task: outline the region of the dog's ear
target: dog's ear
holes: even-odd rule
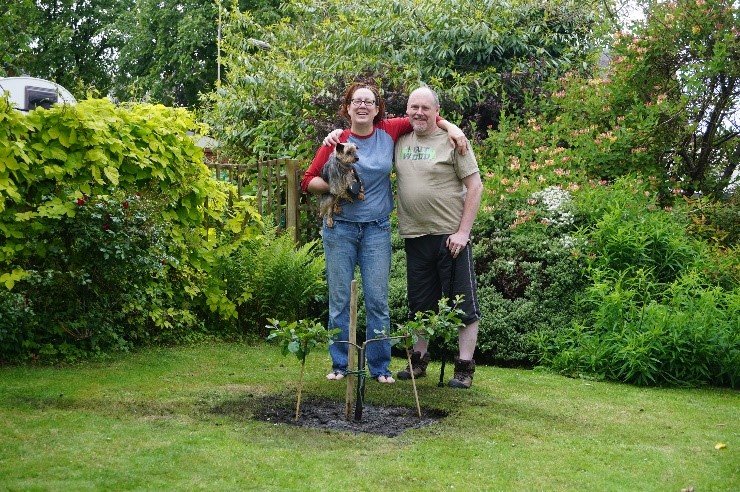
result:
[[[336,152],[340,153],[344,152],[344,143],[337,143],[336,148]]]

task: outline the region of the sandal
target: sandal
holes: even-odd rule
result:
[[[344,378],[346,374],[340,371],[335,370],[326,375],[326,379],[329,380],[340,380]]]
[[[395,379],[390,375],[381,375],[376,378],[376,380],[380,383],[387,384],[391,384],[395,383]]]

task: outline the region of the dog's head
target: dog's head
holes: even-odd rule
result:
[[[353,164],[359,160],[357,153],[357,145],[350,143],[347,142],[343,143],[339,143],[336,145],[335,152],[337,160],[338,160],[344,164]]]

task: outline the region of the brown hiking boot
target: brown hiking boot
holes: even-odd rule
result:
[[[475,360],[461,360],[456,357],[454,367],[454,376],[448,383],[449,386],[455,388],[469,389],[472,385],[473,375],[475,371]]]
[[[422,357],[420,352],[414,351],[411,355],[411,364],[413,367],[413,374],[414,378],[420,378],[426,376],[426,369],[431,357],[428,352]],[[396,374],[399,380],[407,380],[411,379],[411,369],[407,363],[406,368]]]

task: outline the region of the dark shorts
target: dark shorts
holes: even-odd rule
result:
[[[409,315],[411,320],[417,311],[437,310],[439,300],[443,297],[453,298],[460,293],[464,296],[462,305],[458,306],[466,313],[461,321],[467,325],[480,319],[480,313],[476,290],[476,282],[472,254],[472,247],[469,243],[457,258],[453,258],[445,243],[449,235],[428,235],[404,240],[407,260],[407,280]]]

